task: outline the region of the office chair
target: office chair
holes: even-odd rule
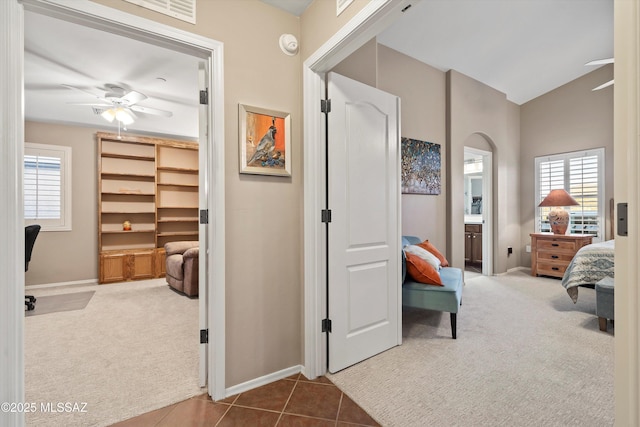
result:
[[[30,263],[33,248],[36,239],[41,227],[40,225],[30,225],[25,227],[25,272],[28,271],[29,261]],[[27,310],[33,310],[35,307],[36,297],[29,295],[25,295],[25,303]]]

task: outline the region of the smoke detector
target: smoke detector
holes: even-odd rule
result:
[[[282,34],[279,40],[279,44],[282,51],[289,56],[293,56],[297,54],[298,50],[298,43],[297,39],[294,35],[290,34]]]

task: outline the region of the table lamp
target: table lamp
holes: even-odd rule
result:
[[[551,207],[548,218],[553,233],[563,235],[565,234],[569,225],[569,213],[562,207],[567,206],[578,206],[579,204],[570,194],[563,189],[554,189],[546,196],[538,206],[541,207]]]

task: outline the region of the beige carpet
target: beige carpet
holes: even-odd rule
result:
[[[25,377],[26,401],[39,403],[86,403],[84,412],[43,412],[27,413],[27,426],[105,426],[185,399],[203,392],[198,386],[198,299],[190,299],[171,290],[163,279],[147,281],[56,289],[41,289],[27,292],[38,296],[95,290],[95,293],[84,310],[51,313],[25,318]]]
[[[595,290],[581,288],[577,304],[573,304],[559,280],[532,277],[524,271],[515,271],[506,275],[468,279],[463,294],[462,306],[458,316],[458,340],[451,340],[449,314],[404,308],[403,345],[328,377],[384,426],[612,426],[614,421],[614,339],[610,325],[608,333],[599,331],[595,308]]]

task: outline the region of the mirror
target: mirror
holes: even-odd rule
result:
[[[464,176],[464,209],[465,223],[482,223],[483,189],[483,161],[482,156],[471,153],[465,151]]]
[[[482,215],[482,173],[471,175],[465,176],[465,215]]]

